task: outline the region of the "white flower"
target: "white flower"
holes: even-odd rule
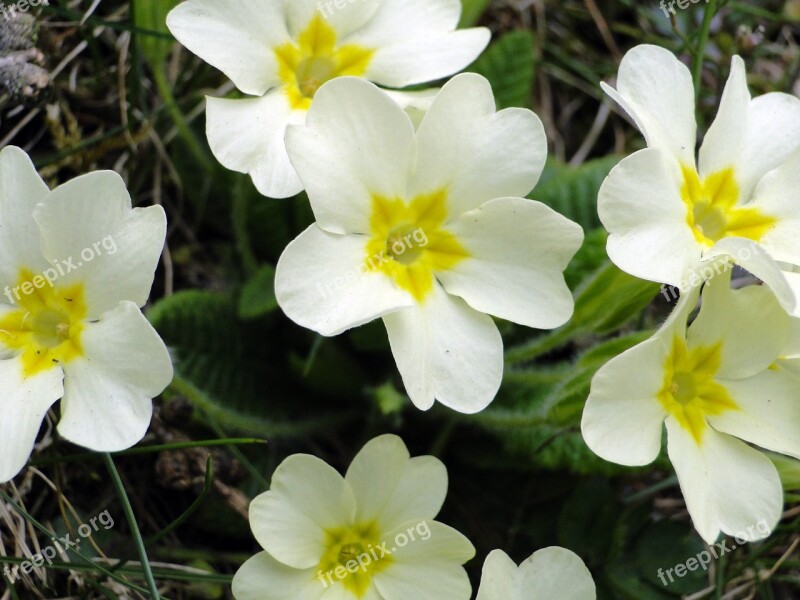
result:
[[[306,187],[317,221],[288,246],[277,265],[276,296],[285,313],[299,324],[329,337],[382,316],[387,328],[391,347],[409,396],[417,407],[428,410],[436,399],[455,410],[471,413],[484,409],[496,395],[503,373],[502,339],[489,314],[535,328],[548,329],[564,324],[573,312],[573,299],[561,273],[582,242],[582,228],[540,203],[522,198],[536,183],[545,162],[546,144],[542,124],[531,111],[511,108],[497,113],[489,82],[475,74],[461,74],[443,87],[416,132],[409,117],[376,86],[356,78],[339,78],[319,90],[305,126],[291,126],[287,132],[287,145],[293,162]]]
[[[28,157],[20,148],[8,147],[0,152],[0,294],[0,482],[13,478],[26,463],[47,410],[61,397],[59,432],[64,439],[97,451],[117,451],[130,447],[142,438],[150,422],[153,398],[169,384],[173,368],[165,345],[138,309],[146,302],[166,235],[166,217],[161,207],[131,209],[131,199],[120,176],[106,170],[76,178],[50,192]]]
[[[476,600],[595,600],[596,594],[595,585],[589,571],[581,559],[571,551],[557,547],[549,547],[536,552],[518,567],[502,550],[496,550],[489,554],[484,564],[480,586]]]
[[[777,361],[772,367],[774,369],[783,369],[800,377],[800,318],[792,318],[788,329],[787,342]]]
[[[748,90],[744,62],[734,56],[716,119],[707,133],[695,161],[696,129],[693,86],[689,70],[666,49],[642,44],[626,54],[620,67],[616,90],[604,85],[604,90],[624,108],[643,133],[649,146],[625,159],[612,171],[600,190],[598,208],[601,220],[610,233],[607,253],[620,268],[638,277],[677,286],[684,291],[701,283],[709,274],[702,262],[732,259],[771,286],[785,309],[799,315],[800,276],[782,263],[800,266],[800,205],[795,194],[800,182],[800,118],[800,99],[787,94],[771,93],[752,99]]]
[[[250,507],[251,527],[258,542],[266,550],[247,561],[236,574],[233,581],[233,594],[237,600],[311,600],[326,599],[407,600],[413,598],[429,598],[439,600],[470,600],[471,584],[462,565],[474,556],[474,548],[466,538],[453,529],[433,520],[444,502],[448,484],[446,468],[438,459],[428,456],[411,458],[402,440],[395,435],[385,435],[368,442],[354,459],[344,478],[334,469],[320,459],[307,455],[291,455],[274,472],[270,491],[255,498]]]
[[[177,39],[193,52],[225,73],[248,98],[238,100],[207,98],[207,133],[212,152],[225,167],[250,175],[261,194],[277,198],[292,196],[303,189],[286,153],[283,136],[288,123],[303,123],[316,92],[323,83],[340,76],[357,76],[394,89],[444,78],[468,66],[489,43],[490,31],[480,28],[455,31],[461,14],[461,0],[362,0],[345,2],[325,0],[188,0],[171,11],[166,22]],[[416,103],[415,93],[395,93],[394,98],[403,104]]]
[[[794,375],[774,364],[786,347],[790,319],[766,286],[751,286],[738,290],[730,290],[730,270],[712,279],[704,286],[702,307],[695,321],[687,328],[686,321],[698,298],[699,288],[681,298],[675,312],[655,336],[611,360],[595,375],[582,420],[583,435],[590,448],[605,460],[636,467],[652,462],[661,451],[662,425],[666,421],[667,448],[695,527],[706,542],[712,543],[721,532],[750,540],[764,537],[763,527],[753,528],[763,520],[772,529],[778,521],[782,507],[782,491],[777,472],[766,456],[746,443],[794,457],[800,457],[800,390]]]

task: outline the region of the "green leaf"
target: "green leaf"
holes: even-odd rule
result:
[[[583,244],[571,261],[564,274],[567,285],[573,290],[577,288],[579,284],[595,273],[608,259],[606,251],[607,233],[602,227],[586,232]]]
[[[653,332],[646,331],[633,333],[606,341],[590,349],[577,360],[570,372],[551,393],[545,404],[549,407],[548,414],[548,421],[553,424],[570,425],[579,425],[584,406],[590,391],[591,380],[600,368],[616,356],[649,338]]]
[[[483,75],[492,84],[498,109],[510,107],[528,107],[533,86],[534,76],[534,35],[528,30],[518,30],[507,34],[491,45],[488,49],[468,70]]]
[[[670,594],[668,588],[663,591],[641,580],[640,575],[635,564],[631,563],[630,559],[613,562],[605,570],[605,575],[613,594],[614,600],[673,600],[677,595]]]
[[[608,554],[611,545],[613,528],[617,518],[619,508],[613,491],[607,479],[595,477],[579,483],[565,503],[558,518],[558,545],[569,548],[582,556],[591,564],[600,564]]]
[[[193,598],[200,600],[217,600],[224,597],[224,588],[221,584],[214,582],[199,581],[188,583],[186,587],[187,593]],[[187,566],[209,573],[215,573],[213,566],[205,560],[199,559],[195,559]]]
[[[558,472],[567,472],[581,475],[598,474],[609,476],[635,474],[637,470],[608,462],[594,454],[587,446],[578,427],[564,428],[547,424],[543,424],[526,430],[506,431],[499,436],[506,451],[513,455],[519,460],[524,460],[535,468]],[[649,472],[652,468],[639,468],[638,472]]]
[[[606,563],[605,574],[606,581],[615,592],[614,597],[629,600],[638,600],[645,598],[656,600],[665,600],[684,597],[708,586],[708,572],[697,566],[694,571],[685,571],[682,577],[676,577],[674,571],[675,565],[686,565],[691,558],[695,563],[700,554],[704,560],[712,555],[702,555],[706,548],[688,524],[665,520],[654,523],[646,523],[639,533],[625,545],[627,550]],[[617,532],[626,527],[626,514],[617,525]]]
[[[247,190],[248,196],[245,219],[248,231],[249,240],[257,257],[275,264],[288,244],[300,233],[315,221],[307,196],[304,193],[284,201],[269,201],[259,194],[252,184],[248,184]]]
[[[293,352],[289,357],[289,364],[293,372],[304,384],[307,389],[323,394],[330,394],[342,398],[351,399],[362,395],[364,383],[368,380],[368,376],[357,362],[348,354],[342,351],[336,340],[320,337],[316,351],[311,357],[302,357]]]
[[[640,315],[641,311],[650,304],[661,288],[658,284],[636,278],[622,271],[610,262],[607,262],[588,280],[583,284],[576,294],[575,310],[572,323],[573,327],[582,331],[604,334],[613,332]]]
[[[194,290],[177,293],[158,302],[149,313],[149,318],[172,352],[176,374],[172,389],[186,396],[225,427],[257,436],[292,435],[340,422],[350,416],[328,399],[305,393],[310,388],[303,376],[294,376],[289,363],[286,343],[275,343],[280,336],[271,320],[265,319],[245,322],[239,319],[237,302],[229,295]],[[297,394],[303,394],[304,402],[297,402]],[[350,388],[347,400],[352,401],[353,394]]]
[[[637,540],[634,552],[635,560],[642,579],[657,588],[667,589],[675,595],[688,594],[704,588],[709,575],[707,569],[713,557],[707,552],[702,557],[704,561],[708,559],[706,571],[699,567],[697,557],[706,550],[704,545],[698,536],[687,524],[670,521],[662,521],[651,525],[644,530]],[[683,577],[677,577],[672,573],[664,573],[677,565],[685,564],[692,558],[694,570],[684,572]]]
[[[132,5],[132,13],[134,26],[138,29],[169,35],[169,31],[166,25],[166,16],[182,0],[133,0]],[[139,48],[143,55],[153,68],[158,68],[164,62],[174,43],[174,39],[152,35],[137,35],[136,40]]]
[[[777,469],[784,488],[787,492],[791,490],[800,490],[800,461],[790,457],[771,452],[766,454],[773,463]]]
[[[558,212],[581,225],[585,231],[591,231],[601,226],[597,211],[597,198],[600,187],[610,171],[619,161],[619,157],[611,156],[589,161],[577,167],[570,167],[554,160],[549,161],[537,187],[527,197],[543,202]]]
[[[648,338],[651,333],[646,331],[633,333],[606,341],[589,349],[574,362],[563,361],[550,368],[556,379],[556,384],[548,383],[548,370],[541,368],[511,370],[506,376],[498,397],[487,409],[473,417],[480,425],[497,436],[508,453],[537,467],[555,470],[565,470],[579,474],[600,473],[609,474],[632,473],[631,469],[609,463],[598,457],[588,448],[580,432],[580,421],[584,406],[589,394],[591,381],[598,369],[614,357]],[[642,469],[647,471],[657,468],[668,468],[669,463],[663,456],[657,462]]]
[[[266,264],[261,267],[245,285],[240,296],[238,307],[239,316],[246,320],[257,318],[274,310],[278,307],[274,286],[275,276],[275,270],[272,265]]]
[[[462,13],[459,27],[470,27],[474,25],[479,21],[489,4],[491,0],[462,0]]]

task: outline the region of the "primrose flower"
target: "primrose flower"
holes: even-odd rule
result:
[[[733,260],[768,284],[786,310],[799,316],[800,275],[789,267],[800,264],[800,244],[797,232],[800,221],[800,203],[796,201],[800,170],[800,99],[785,93],[770,93],[752,99],[748,90],[744,63],[738,56],[734,57],[718,111],[695,160],[696,134],[693,84],[689,69],[665,49],[645,44],[628,51],[620,66],[616,91],[603,83],[603,88],[633,118],[649,146],[620,162],[601,187],[598,202],[599,217],[610,234],[607,253],[620,268],[637,277],[673,285],[685,291],[702,283],[709,268],[702,263]]]
[[[0,309],[0,481],[9,481],[24,467],[46,413],[60,397],[61,417],[57,429],[63,438],[96,451],[118,451],[132,446],[143,437],[150,421],[153,398],[171,382],[172,366],[166,347],[139,310],[147,299],[166,235],[166,217],[161,206],[131,209],[131,199],[119,174],[105,170],[79,177],[50,191],[25,153],[14,146],[0,151]]]
[[[481,582],[476,600],[551,600],[557,598],[561,600],[596,600],[595,585],[590,573],[581,559],[571,551],[557,547],[549,547],[536,552],[522,563],[519,567],[501,549],[491,552],[484,563]]]
[[[573,312],[573,299],[561,273],[583,241],[581,228],[543,204],[522,198],[536,183],[545,162],[546,144],[542,124],[533,112],[517,108],[496,112],[491,86],[482,76],[462,73],[443,86],[416,131],[408,115],[372,83],[353,78],[340,78],[320,88],[305,126],[288,127],[287,144],[293,163],[306,187],[317,221],[288,246],[277,265],[276,296],[286,315],[299,324],[329,337],[382,316],[387,329],[390,344],[409,396],[416,406],[427,411],[436,400],[456,410],[473,414],[490,404],[500,385],[503,368],[502,338],[488,314],[536,328],[549,330],[566,322]]]
[[[290,456],[275,471],[270,489],[253,500],[250,507],[251,526],[256,539],[265,550],[247,561],[235,575],[232,587],[236,600],[317,600],[321,598],[384,600],[405,600],[411,598],[435,598],[439,600],[470,600],[471,584],[462,565],[474,556],[474,548],[466,538],[453,529],[434,520],[445,499],[448,482],[445,466],[433,456],[410,457],[403,440],[393,435],[384,435],[367,443],[354,459],[344,477],[320,459],[304,454]]]
[[[667,448],[695,527],[705,541],[712,544],[721,532],[751,540],[766,536],[780,519],[783,496],[777,471],[765,455],[747,443],[796,458],[800,457],[800,392],[795,375],[776,364],[786,346],[790,319],[766,286],[751,286],[731,291],[729,270],[704,285],[702,306],[696,320],[687,328],[687,319],[699,296],[699,287],[682,298],[672,316],[653,337],[611,360],[595,374],[582,420],[583,437],[590,448],[603,459],[623,465],[638,466],[652,462],[660,452],[663,422],[667,426]],[[767,524],[754,531],[755,523]]]
[[[207,98],[207,136],[213,153],[226,168],[250,174],[257,189],[267,197],[284,198],[298,193],[304,189],[287,156],[283,139],[287,124],[302,124],[318,90],[326,81],[342,76],[360,77],[394,89],[448,77],[471,64],[489,43],[490,33],[485,27],[455,31],[461,14],[461,0],[363,0],[344,2],[328,0],[189,0],[172,10],[166,19],[170,30],[184,46],[226,74],[246,97],[242,100]],[[393,92],[393,97],[404,105],[416,103],[417,93]]]
[[[783,369],[800,377],[800,318],[792,318],[788,330],[787,342],[777,361],[772,367],[774,370]]]

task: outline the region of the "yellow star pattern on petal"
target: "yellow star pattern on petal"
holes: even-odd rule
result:
[[[66,363],[82,355],[81,337],[87,312],[82,284],[63,287],[50,285],[41,275],[35,276],[30,270],[22,269],[13,292],[17,297],[17,306],[0,318],[0,347],[21,352],[24,376],[28,377]]]
[[[369,589],[373,575],[389,566],[394,561],[390,555],[391,549],[384,550],[385,545],[380,540],[380,531],[376,523],[368,523],[326,530],[325,552],[318,566],[317,575],[330,585],[339,582],[358,599],[364,597]]]
[[[733,236],[746,238],[757,242],[777,221],[774,217],[764,214],[758,207],[739,206],[740,189],[736,181],[733,169],[729,168],[713,173],[701,181],[694,167],[682,166],[684,182],[681,191],[681,196],[687,208],[687,223],[691,228],[697,241],[707,247],[712,247],[720,239]]]
[[[296,42],[288,42],[274,49],[278,63],[278,74],[282,81],[291,106],[295,109],[309,110],[316,91],[327,81],[342,76],[361,76],[365,73],[375,51],[353,44],[337,45],[337,34],[319,13],[315,14],[308,26],[300,33]]]
[[[390,199],[375,195],[372,200],[372,212],[370,222],[370,240],[367,245],[367,255],[365,270],[382,272],[391,277],[399,287],[409,292],[419,302],[423,302],[433,288],[435,273],[448,270],[470,255],[453,234],[444,228],[447,217],[447,191],[441,190],[430,194],[421,195],[408,202],[402,199]]]
[[[667,412],[677,420],[680,425],[690,433],[699,446],[702,442],[703,434],[708,426],[707,417],[721,414],[727,411],[740,409],[725,387],[714,379],[721,365],[721,343],[710,346],[699,346],[689,349],[684,339],[675,335],[670,353],[664,365],[665,376],[663,386],[659,393],[658,397]]]

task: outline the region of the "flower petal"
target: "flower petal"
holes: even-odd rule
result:
[[[785,285],[790,291],[792,301],[787,298],[785,300],[780,294],[775,293],[782,305],[792,317],[796,318],[800,317],[800,270],[797,266],[792,266],[787,270],[780,270],[779,272]],[[760,276],[761,280],[775,291],[779,285],[779,281],[772,281]]]
[[[305,126],[291,126],[287,129],[286,143],[292,163],[306,189],[319,226],[333,233],[368,233],[373,196],[378,195],[387,198],[404,197],[415,148],[413,124],[407,114],[385,93],[369,82],[357,78],[341,77],[324,84],[316,94]]]
[[[210,147],[221,164],[229,169],[250,175],[255,186],[261,194],[271,198],[286,198],[302,192],[303,187],[289,159],[284,139],[287,125],[304,122],[306,113],[302,111],[292,110],[284,93],[272,91],[259,98],[234,99],[207,98],[207,135]]]
[[[174,36],[192,52],[227,75],[241,91],[247,94],[261,96],[269,89],[280,84],[277,60],[273,48],[288,40],[283,2],[276,0],[189,0],[180,4],[167,15],[167,25]]]
[[[413,521],[402,525],[386,536],[392,561],[387,567],[375,573],[373,581],[384,600],[407,600],[411,598],[434,598],[438,600],[469,600],[472,588],[465,570],[460,566],[475,556],[475,549],[467,538],[454,529],[435,521],[427,521],[425,530],[419,521]],[[408,543],[401,547],[396,543],[404,536]],[[426,531],[430,534],[427,539],[419,536]]]
[[[747,135],[742,148],[744,152],[740,158],[737,168],[737,175],[745,195],[754,188],[760,179],[768,172],[776,168],[789,158],[800,146],[800,99],[792,95],[783,93],[769,93],[753,99],[750,104],[747,117]]]
[[[302,326],[327,336],[332,336],[375,319],[386,314],[414,304],[413,296],[394,285],[391,279],[382,273],[364,268],[368,257],[366,237],[332,234],[312,225],[286,248],[277,265],[275,287],[278,302],[289,318]]]
[[[409,397],[418,408],[425,410],[431,408],[435,399],[454,410],[465,413],[476,413],[488,406],[494,398],[502,381],[503,363],[503,346],[500,334],[491,318],[470,308],[462,299],[448,295],[437,283],[424,304],[398,311],[384,316],[391,347]]]
[[[742,201],[747,201],[761,178],[767,173],[782,164],[800,145],[800,99],[784,93],[770,93],[751,100],[747,85],[744,61],[735,55],[732,60],[731,72],[723,94],[718,115],[707,134],[700,151],[700,163],[701,175],[705,176],[728,167],[734,167],[736,181],[740,188]]]
[[[297,454],[289,457],[280,464],[273,475],[270,490],[256,497],[250,505],[250,521],[252,530],[259,544],[280,562],[297,569],[308,569],[318,565],[326,549],[326,530],[352,524],[355,511],[355,500],[349,486],[338,472],[322,460],[309,455]]]
[[[569,550],[558,547],[548,547],[536,552],[520,565],[521,579],[520,600],[549,600],[555,598],[562,600],[594,600],[596,596],[596,588],[590,572],[579,556]]]
[[[687,340],[691,346],[713,346],[721,343],[721,364],[716,376],[723,379],[744,379],[762,371],[774,363],[786,345],[790,319],[778,302],[771,290],[765,286],[751,286],[736,290],[730,289],[731,269],[711,279],[704,288],[702,305],[697,318],[688,329]],[[751,318],[757,314],[759,319]]]
[[[746,379],[722,381],[740,410],[728,410],[721,414],[709,417],[709,421],[715,429],[766,449],[800,458],[800,393],[797,379],[792,373],[768,370]]]
[[[326,0],[283,0],[285,6],[286,18],[290,32],[295,38],[306,29],[316,13],[321,14],[326,21],[333,27],[339,37],[343,37],[363,26],[374,16],[382,0],[352,0],[333,2]]]
[[[649,464],[657,458],[661,447],[662,429],[666,413],[658,398],[658,394],[664,383],[664,364],[670,350],[660,336],[656,336],[624,352],[611,360],[596,373],[592,381],[590,393],[583,413],[581,426],[583,437],[590,449],[603,459],[619,464],[630,466],[639,466]]]
[[[98,171],[77,178],[60,186],[48,194],[34,212],[34,217],[41,230],[42,250],[46,258],[63,273],[58,279],[58,284],[84,283],[89,317],[96,320],[103,312],[116,308],[120,301],[131,301],[141,307],[145,304],[149,295],[155,271],[163,249],[166,233],[166,214],[161,206],[131,209],[131,200],[122,178],[113,171]]]
[[[702,248],[696,240],[687,222],[687,209],[679,194],[683,180],[678,163],[661,150],[644,149],[622,160],[611,172],[600,188],[598,199],[598,211],[601,221],[610,234],[607,245],[609,257],[621,269],[639,278],[674,285],[686,290],[688,276],[699,264]]]
[[[732,57],[730,73],[721,97],[718,111],[715,119],[706,134],[699,152],[699,173],[702,178],[729,167],[737,167],[746,135],[746,123],[751,97],[748,87],[744,62],[739,56]],[[736,174],[740,175],[739,170],[735,169]],[[736,181],[741,183],[738,176]]]
[[[780,265],[759,245],[748,239],[733,237],[728,237],[719,241],[709,250],[705,253],[703,261],[707,265],[712,264],[721,257],[732,257],[735,263],[739,265],[763,281],[772,290],[781,306],[791,315],[800,317],[800,275],[782,270]]]
[[[488,45],[492,35],[489,30],[481,27],[456,31],[444,34],[421,35],[390,46],[378,49],[365,74],[367,78],[383,85],[394,87],[401,87],[429,82],[444,78],[460,71],[472,63]],[[373,33],[372,37],[378,36]]]
[[[546,139],[542,123],[532,111],[514,108],[497,112],[491,86],[485,78],[476,74],[463,74],[455,77],[442,88],[419,127],[417,135],[418,155],[412,196],[442,189],[448,189],[448,206],[451,218],[493,199],[506,196],[525,197],[536,184],[544,166],[547,149]]]
[[[0,361],[0,427],[0,483],[5,483],[17,475],[25,465],[33,449],[36,438],[47,411],[63,394],[63,371],[59,368],[53,368],[30,377],[24,377],[21,359],[16,358]]]
[[[432,456],[411,457],[403,441],[395,435],[383,435],[368,442],[356,456],[350,466],[345,477],[355,496],[357,507],[355,521],[360,522],[378,521],[382,530],[391,530],[408,521],[415,519],[422,520],[434,518],[443,505],[447,491],[448,478],[446,469],[440,460]]]
[[[33,218],[34,207],[49,193],[49,189],[39,176],[31,160],[23,150],[14,146],[7,146],[0,151],[0,286],[12,288],[19,283],[19,270],[22,266],[34,273],[41,272],[49,266],[42,255],[39,229]]]
[[[758,242],[777,261],[800,265],[800,236],[796,235],[800,228],[800,204],[797,200],[796,190],[800,188],[800,152],[795,152],[785,163],[762,178],[753,194],[753,206],[757,206],[762,213],[774,217],[777,221]]]
[[[668,50],[654,45],[638,45],[624,56],[620,65],[616,90],[601,82],[602,89],[629,114],[645,137],[649,148],[660,149],[667,152],[688,166],[695,166],[696,131],[694,89],[689,69]]]
[[[763,521],[771,532],[779,521],[783,504],[783,491],[776,468],[765,455],[735,438],[708,428],[704,432],[702,446],[696,443],[691,433],[686,430],[671,416],[666,421],[668,436],[668,452],[679,479],[681,489],[694,525],[706,543],[713,544],[721,532],[752,541],[768,535],[755,526]]]
[[[520,198],[503,198],[487,202],[478,208],[463,214],[448,227],[468,253],[468,257],[449,269],[436,274],[448,293],[461,297],[476,310],[534,328],[549,329],[562,325],[570,318],[574,307],[573,297],[564,280],[563,271],[582,243],[583,233],[581,227],[541,203]]]
[[[782,353],[782,357],[788,359],[795,359],[800,358],[800,319],[796,318],[791,318],[787,334],[787,343]]]
[[[236,600],[319,600],[327,588],[316,576],[313,569],[297,569],[283,564],[276,560],[266,552],[261,552],[245,562],[236,573],[232,582],[232,591]]]
[[[494,550],[487,557],[483,566],[479,590],[478,589],[476,600],[527,600],[528,596],[523,596],[520,587],[521,574],[518,567],[503,550]],[[528,595],[535,593],[535,586],[526,591]]]
[[[475,28],[456,31],[461,12],[461,2],[457,0],[406,0],[402,2],[384,1],[369,21],[346,39],[346,43],[354,43],[370,48],[376,48],[376,52],[365,74],[365,78],[385,86],[399,88],[444,78],[463,69],[473,62],[489,43],[491,35],[487,28]]]
[[[332,574],[330,579],[324,579],[329,586],[320,600],[354,600],[355,598],[352,592],[347,588]],[[368,588],[364,591],[364,595],[359,596],[357,600],[384,600],[380,595],[373,583],[370,583]],[[332,579],[335,584],[331,586],[328,582]]]
[[[441,88],[430,88],[430,89],[410,91],[404,91],[384,90],[396,103],[404,109],[414,125],[415,129],[417,129],[431,107]]]
[[[83,356],[65,364],[65,391],[61,406],[61,419],[58,428],[60,434],[72,442],[97,451],[111,452],[127,449],[142,439],[149,425],[152,412],[152,399],[163,391],[172,379],[173,371],[171,361],[164,343],[133,302],[123,302],[114,310],[105,313],[97,323],[87,323],[81,337]]]

